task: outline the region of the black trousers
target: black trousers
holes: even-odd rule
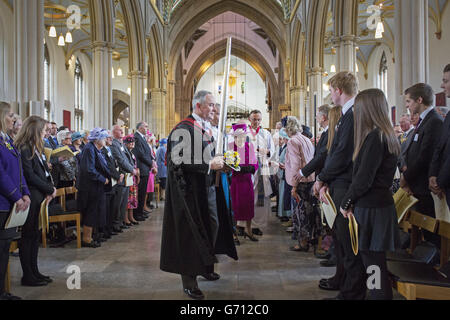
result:
[[[1,239],[0,242],[0,295],[4,293],[5,291],[6,273],[9,260],[9,250],[12,239]]]
[[[432,197],[429,193],[428,195],[414,195],[420,201],[412,209],[424,215],[435,218],[435,209],[434,202]],[[433,233],[426,230],[423,230],[424,237],[427,242],[433,243],[439,249],[441,245],[441,239],[438,235]]]
[[[360,255],[355,256],[352,249],[349,229],[348,225],[348,221],[340,212],[340,206],[347,190],[346,188],[330,188],[332,198],[338,211],[334,227],[334,233],[335,249],[337,260],[337,280],[339,280],[340,286],[340,297],[346,300],[362,300],[365,298],[366,290],[366,272]]]
[[[368,300],[393,300],[392,286],[387,268],[386,257],[386,252],[361,251],[360,254],[363,262],[366,269],[370,271],[368,285]],[[373,270],[369,270],[369,268],[378,267],[380,272],[379,274]],[[379,287],[374,286],[376,283]],[[378,279],[373,279],[372,276],[376,278]]]
[[[140,182],[138,186],[138,205],[137,209],[134,209],[134,216],[135,218],[144,216],[143,215],[143,210],[145,203],[145,195],[146,197],[148,183],[149,175],[145,176],[140,176]]]
[[[114,186],[111,192],[106,193],[106,225],[103,229],[104,234],[105,233],[111,233],[113,228],[114,218],[116,216],[116,212],[118,208],[115,207],[115,200],[117,196],[117,186]]]

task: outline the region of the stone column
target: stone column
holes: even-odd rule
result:
[[[112,83],[112,44],[107,42],[97,41],[92,44],[93,52],[93,98],[94,104],[92,109],[94,110],[94,126],[110,129],[113,124],[113,106]]]
[[[165,111],[165,107],[166,91],[162,89],[158,88],[154,88],[150,90],[151,96],[150,105],[150,109],[152,120],[152,130],[156,132],[156,134],[160,134],[162,136],[169,134],[166,131]]]
[[[144,88],[145,86],[146,73],[142,71],[131,71],[128,75],[131,80],[131,88],[130,111],[130,128],[135,131],[137,123],[141,122],[146,120],[144,116],[145,98]]]
[[[36,0],[32,1],[24,0],[14,0],[15,54],[16,94],[16,100],[13,104],[17,112],[24,118],[33,115],[43,116],[44,112],[44,18],[44,0]]]
[[[291,109],[292,116],[294,116],[300,119],[301,123],[306,123],[305,114],[305,90],[303,86],[298,86],[290,89]]]
[[[395,12],[395,40],[396,96],[396,105],[398,118],[406,112],[403,94],[406,89],[414,84],[422,82],[429,83],[429,77],[428,16],[428,0],[394,0]]]
[[[176,124],[176,118],[177,116],[175,110],[176,110],[175,105],[175,99],[176,81],[172,80],[168,80],[168,87],[166,99],[167,103],[167,113],[164,109],[162,116],[164,117],[166,125],[165,130],[166,134],[169,134]],[[179,119],[179,114],[178,117]]]
[[[315,125],[314,104],[314,95],[316,94],[317,98],[316,100],[318,109],[323,103],[323,69],[319,67],[314,67],[309,73],[309,83],[310,89],[309,108],[307,108],[307,125],[311,127],[311,131]]]
[[[336,50],[336,72],[346,71],[355,73],[356,69],[356,60],[357,62],[356,53],[356,48],[359,38],[353,35],[346,35],[339,37],[335,37],[333,40],[333,45]]]

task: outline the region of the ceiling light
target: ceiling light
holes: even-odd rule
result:
[[[58,41],[58,46],[65,46],[65,43],[64,38],[62,34],[61,32],[61,34]]]
[[[66,34],[65,41],[67,43],[72,43],[72,36],[70,31],[69,30]]]
[[[49,33],[49,37],[56,38],[57,36],[55,25],[54,27],[53,24],[50,28]]]

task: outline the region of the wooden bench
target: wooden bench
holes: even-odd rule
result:
[[[5,291],[7,292],[11,292],[10,275],[10,262],[8,262],[6,277],[5,286]],[[18,245],[17,241],[12,241],[10,247],[9,252],[11,253],[18,249]]]
[[[77,195],[77,190],[73,186],[68,188],[62,188],[57,190],[57,194],[56,196],[59,200],[60,204],[64,211],[64,213],[59,215],[49,216],[49,223],[64,223],[70,221],[76,221],[77,239],[77,248],[81,248],[81,213],[77,211],[69,212],[65,213],[66,211],[66,195],[72,194]],[[46,234],[44,230],[42,230],[42,242],[43,248],[46,248]]]
[[[420,263],[400,261],[387,261],[388,269],[393,278],[393,287],[403,296],[408,300],[424,299],[437,300],[450,300],[450,267],[448,247],[450,236],[450,224],[435,219],[416,212],[412,211],[409,218],[409,222],[412,226],[412,230],[411,239],[412,239],[411,248],[415,249],[417,242],[412,243],[414,239],[418,239],[419,230],[423,229],[434,233],[438,232],[442,239],[441,252],[441,262],[439,270],[430,265],[424,263]]]

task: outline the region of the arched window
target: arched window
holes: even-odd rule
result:
[[[385,94],[387,98],[388,92],[387,77],[387,73],[388,67],[386,55],[384,51],[383,50],[383,54],[380,63],[378,82],[379,82],[379,89],[381,89]]]
[[[50,93],[50,58],[48,48],[46,43],[44,46],[44,118],[49,121],[51,121],[51,112]]]
[[[75,131],[79,131],[83,130],[84,106],[84,95],[83,80],[83,76],[81,64],[78,57],[75,64],[74,76],[75,80],[75,111]]]

